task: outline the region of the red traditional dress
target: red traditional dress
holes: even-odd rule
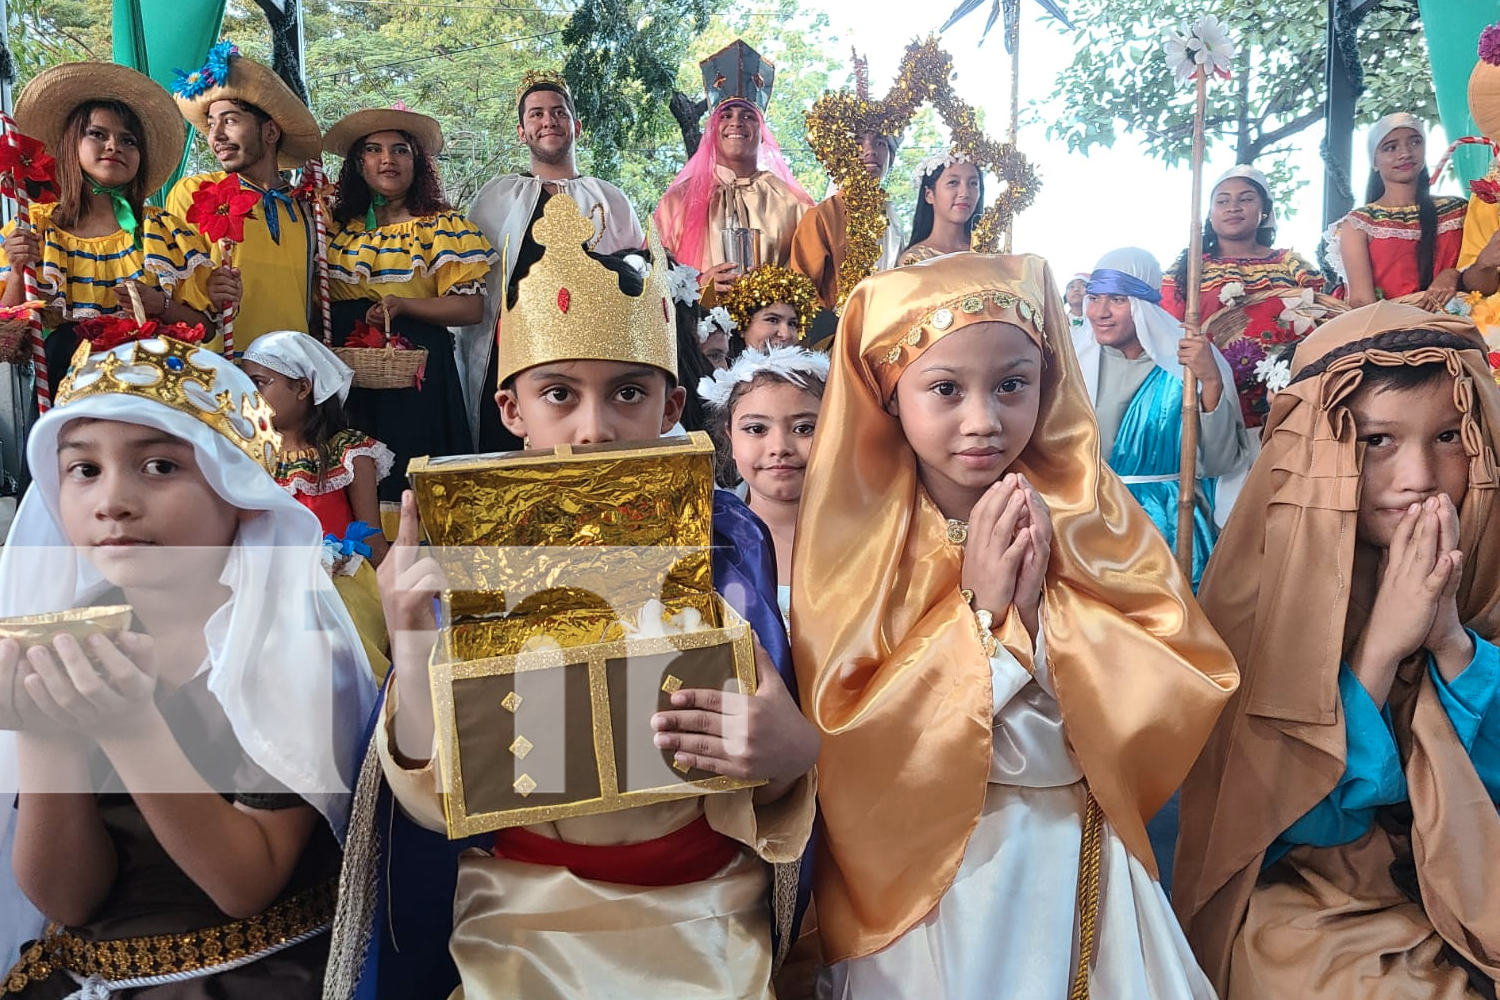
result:
[[[1263,258],[1204,256],[1199,312],[1201,323],[1228,304],[1221,298],[1226,287],[1238,283],[1241,287],[1240,298],[1267,292],[1294,293],[1304,288],[1321,289],[1325,279],[1314,266],[1294,251],[1280,248]],[[1287,342],[1290,334],[1277,320],[1284,307],[1279,299],[1272,298],[1247,308],[1248,321],[1244,337],[1224,347],[1223,352],[1235,374],[1235,381],[1247,429],[1260,426],[1269,409],[1264,384],[1256,377],[1256,365],[1265,358],[1267,344]],[[1186,305],[1172,274],[1166,274],[1162,284],[1162,306],[1177,319],[1184,318]]]
[[[368,457],[374,461],[377,481],[390,473],[394,460],[392,452],[385,445],[360,431],[350,428],[335,434],[331,442],[331,454],[335,457],[320,483],[316,448],[281,453],[274,473],[277,482],[318,517],[324,532],[341,537],[355,518],[347,492],[354,480],[355,458]]]
[[[1349,225],[1367,234],[1369,241],[1369,252],[1377,298],[1392,299],[1425,290],[1419,274],[1417,248],[1421,233],[1418,206],[1388,207],[1370,204],[1353,210],[1341,220],[1338,226]],[[1438,196],[1433,199],[1437,207],[1438,223],[1433,262],[1433,275],[1456,266],[1462,245],[1467,206],[1467,199],[1451,196]],[[1334,237],[1329,240],[1329,260],[1345,285],[1347,280],[1335,229]]]

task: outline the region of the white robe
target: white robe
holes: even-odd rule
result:
[[[994,704],[993,754],[984,807],[952,886],[930,913],[883,950],[837,965],[831,975],[832,996],[841,1000],[944,1000],[1066,998],[1077,963],[1076,896],[1085,795],[1081,772],[1069,750],[1059,707],[1050,689],[1043,649],[1038,645],[1034,678],[1004,648],[991,661]],[[1215,992],[1196,962],[1161,887],[1128,851],[1106,820],[1100,876],[1100,906],[1089,995],[1097,1000],[1209,1000]]]
[[[514,260],[541,195],[543,179],[523,173],[497,176],[480,189],[467,215],[502,256],[504,268]],[[592,249],[602,254],[643,247],[647,244],[636,213],[621,189],[595,177],[579,177],[568,180],[547,182],[569,195],[596,224]],[[496,321],[504,299],[506,283],[498,266],[485,281],[485,312],[479,324],[455,329],[466,408],[474,441],[479,439],[479,408],[489,402],[481,399],[485,375],[495,344]]]

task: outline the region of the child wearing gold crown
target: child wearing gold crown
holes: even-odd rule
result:
[[[0,884],[14,880],[52,925],[0,983],[0,995],[26,997],[319,997],[356,745],[374,694],[359,637],[321,566],[318,519],[279,487],[268,472],[278,444],[269,407],[238,368],[198,345],[155,335],[92,354],[82,345],[52,409],[38,421],[27,443],[35,482],[20,506],[0,561],[0,774],[14,857],[5,857]]]
[[[825,958],[836,964],[833,995],[850,998],[1212,997],[1158,884],[1145,824],[1185,775],[1236,681],[1235,667],[1143,510],[1100,460],[1098,436],[1051,269],[1038,257],[961,253],[872,275],[857,285],[841,319],[826,396],[808,467],[797,533],[818,543],[797,548],[791,593],[795,659],[806,711],[823,735],[819,772],[821,816],[814,898]]]
[[[734,496],[717,490],[713,512],[715,584],[756,633],[757,691],[752,695],[684,689],[671,694],[672,709],[654,715],[655,743],[684,768],[766,782],[758,787],[503,830],[449,859],[457,874],[424,873],[420,885],[409,885],[414,858],[440,863],[443,850],[397,829],[391,833],[376,912],[349,922],[368,924],[409,963],[422,948],[419,923],[434,924],[435,912],[413,913],[422,904],[452,916],[448,945],[456,978],[394,971],[392,949],[378,948],[378,968],[365,967],[360,996],[376,976],[384,996],[407,989],[471,1000],[510,998],[770,998],[774,940],[792,942],[799,864],[812,829],[816,739],[777,667],[790,671],[775,598],[775,572],[765,529]],[[550,199],[534,231],[540,259],[523,262],[500,326],[498,402],[507,427],[536,448],[655,440],[674,427],[686,392],[677,383],[676,340],[664,267],[652,266],[644,282],[630,264],[588,254],[581,247],[593,228],[568,195]],[[436,560],[418,558],[416,506],[410,492],[403,500],[400,534],[380,572],[393,644],[393,677],[375,732],[379,763],[401,809],[428,831],[446,828],[433,764],[434,714],[427,666],[436,630],[432,599],[444,585]],[[351,963],[340,945],[329,995],[345,997],[354,989]],[[775,867],[776,906],[767,906]]]

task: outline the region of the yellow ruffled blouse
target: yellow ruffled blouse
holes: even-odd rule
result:
[[[53,224],[54,203],[31,206],[32,226],[40,238],[42,258],[35,268],[39,297],[68,320],[114,315],[125,311],[112,292],[114,285],[129,279],[163,291],[172,299],[204,313],[211,309],[206,287],[212,264],[207,242],[182,221],[159,207],[145,205],[141,214],[142,248],[135,248],[132,235],[122,230],[100,237],[78,237]],[[11,267],[0,247],[0,279],[11,281]],[[13,219],[0,230],[0,237],[12,235],[17,224]]]
[[[426,299],[448,294],[482,294],[483,283],[499,256],[477,226],[458,212],[443,212],[366,231],[363,218],[352,219],[331,235],[327,253],[332,301],[379,300],[387,295]]]

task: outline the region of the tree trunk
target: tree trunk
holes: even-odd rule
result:
[[[1357,13],[1351,10],[1347,0],[1329,0],[1325,73],[1325,135],[1323,151],[1325,174],[1323,206],[1323,223],[1325,227],[1340,219],[1354,207],[1351,170],[1354,124],[1357,100],[1364,87],[1356,35],[1357,21],[1373,8],[1369,3],[1362,5]]]
[[[271,29],[272,45],[272,68],[277,74],[302,101],[310,105],[310,100],[304,77],[303,64],[300,0],[254,0],[266,16]]]
[[[700,122],[707,109],[707,102],[705,98],[691,98],[679,91],[674,91],[669,102],[669,108],[682,133],[687,160],[693,156],[702,140],[702,131]]]

